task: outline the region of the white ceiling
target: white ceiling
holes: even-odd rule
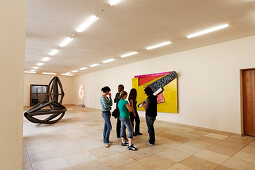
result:
[[[27,0],[27,24],[26,47],[26,57],[25,70],[30,70],[44,57],[49,57],[48,53],[53,49],[58,47],[58,44],[66,37],[75,34],[76,36],[72,42],[66,47],[60,48],[60,52],[53,56],[51,60],[45,63],[37,72],[55,72],[59,74],[65,73],[86,66],[96,63],[101,64],[100,66],[76,73],[74,75],[80,74],[138,61],[200,47],[216,43],[253,35],[255,34],[255,0],[124,0],[115,6],[109,6],[106,0]],[[219,25],[225,23],[230,24],[230,27],[223,30],[192,39],[187,39],[186,35],[199,31],[206,28]],[[90,27],[85,31],[81,33],[75,33],[75,29],[89,16],[93,14],[98,15],[99,19]],[[145,47],[168,40],[172,41],[171,45],[146,52]],[[120,58],[120,55],[131,51],[138,51],[140,54],[125,58]],[[102,59],[116,58],[117,60],[111,63],[102,64]]]

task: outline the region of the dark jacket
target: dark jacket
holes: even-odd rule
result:
[[[157,96],[151,95],[150,97],[149,95],[146,101],[146,108],[145,106],[146,110],[146,116],[155,117],[157,116]]]
[[[118,93],[120,92],[116,93],[114,100],[114,103],[116,103],[116,109],[118,109],[118,103],[120,99],[119,96],[120,98],[120,93]]]

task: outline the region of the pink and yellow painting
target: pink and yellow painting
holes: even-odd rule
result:
[[[149,74],[143,75],[139,75],[135,76],[132,80],[132,88],[135,88],[137,91],[137,101],[138,105],[144,101],[146,100],[147,96],[144,92],[144,89],[148,86],[153,88],[153,90],[157,96],[158,106],[158,112],[173,113],[178,113],[178,89],[177,78],[177,74],[174,70],[174,72],[168,72]],[[139,112],[140,111],[144,111],[143,107],[138,107]]]

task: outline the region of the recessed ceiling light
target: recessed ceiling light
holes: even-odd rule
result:
[[[93,64],[89,66],[91,67],[95,67],[99,65],[100,64],[95,63],[97,64]]]
[[[185,37],[190,38],[191,38],[203,35],[209,33],[223,29],[229,27],[229,24],[225,24],[217,26],[207,29],[194,33],[191,34]]]
[[[113,58],[112,59],[108,59],[101,62],[103,63],[107,63],[117,60]]]
[[[157,44],[147,47],[146,46],[146,50],[150,50],[161,47],[171,44],[171,41],[168,41],[164,42]]]
[[[44,72],[41,74],[50,75],[56,75],[56,73]]]
[[[73,39],[72,37],[66,37],[59,45],[59,47],[64,47],[70,43]]]
[[[83,32],[85,30],[91,25],[98,19],[98,17],[94,15],[91,16],[84,21],[76,30],[76,32]]]
[[[69,72],[68,73],[64,73],[60,75],[67,76],[73,76],[73,74]]]
[[[120,57],[124,58],[130,56],[137,54],[139,53],[136,51],[132,52],[131,52],[121,55]]]
[[[109,0],[109,2],[108,2],[110,6],[116,5],[117,4],[121,1],[123,0]]]
[[[74,70],[72,71],[73,73],[78,72],[78,70]]]
[[[28,71],[24,71],[24,73],[29,73],[33,74],[37,72],[32,71],[34,72]]]
[[[89,69],[87,67],[84,67],[80,68],[80,70],[84,70]]]
[[[44,57],[44,59],[43,57],[41,61],[46,62],[50,60],[50,58],[48,57]]]
[[[36,66],[41,66],[45,64],[41,62],[40,62],[36,64],[38,65]]]
[[[59,50],[58,49],[55,49],[51,50],[52,51],[48,54],[51,56],[52,56],[59,52]]]
[[[40,67],[37,66],[33,67],[33,69],[40,69],[38,68]]]

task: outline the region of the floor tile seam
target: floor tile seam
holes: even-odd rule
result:
[[[240,149],[241,150],[236,151],[231,157],[233,157],[239,152],[249,145],[251,143],[248,144]],[[249,163],[253,163],[255,162],[250,162],[251,161],[241,159],[237,157],[238,159],[249,162]],[[244,152],[245,152],[245,151],[244,150]],[[246,153],[247,153],[247,152],[246,151]],[[249,153],[248,152],[248,154],[249,154]]]
[[[29,159],[30,165],[32,169],[33,170],[34,169],[32,163],[30,156],[28,153],[26,144],[23,146],[25,146],[26,152]]]
[[[227,159],[218,166],[217,168],[220,166],[225,166],[223,164],[232,158],[233,158],[233,156],[229,156],[229,158]],[[228,168],[229,168],[229,167],[228,166]]]
[[[223,166],[223,162],[221,165],[220,163],[217,167],[213,168],[216,169],[220,167],[221,166]]]
[[[193,147],[195,147],[202,150],[199,151],[192,154],[191,155],[194,155],[200,152],[206,150],[205,148],[201,148],[196,146],[188,145]],[[187,152],[184,152],[184,153],[191,154]],[[177,150],[177,149],[174,149]],[[178,150],[179,151],[179,150]],[[183,152],[183,151],[182,152]]]
[[[190,155],[191,156],[195,154],[192,154],[178,150],[174,148],[170,148],[172,149],[179,152]],[[202,149],[201,147],[200,149]],[[191,146],[191,145],[190,144],[190,146]]]
[[[230,135],[234,135],[237,133],[233,133],[225,131],[218,130],[205,128],[203,127],[189,125],[180,123],[172,122],[170,122],[162,120],[156,120],[164,124],[167,124],[180,126],[183,125],[188,127],[186,128],[191,128],[195,130],[199,130],[204,131],[208,133],[217,133],[221,132],[225,133],[229,133],[229,135],[225,135],[226,136],[230,137],[228,136]]]
[[[218,141],[207,147],[205,149],[206,149],[212,146],[212,145],[218,144],[219,142],[223,141],[224,139],[220,139]],[[226,139],[226,138],[225,138]]]
[[[187,141],[182,144],[184,144],[197,139],[200,137],[204,136],[202,135],[195,138],[191,139],[190,139]]]
[[[234,152],[231,156],[231,157],[235,157],[233,156],[235,155],[243,149],[248,146],[248,145],[252,142],[248,143],[240,148],[239,150]]]
[[[172,165],[164,169],[164,170],[168,170],[167,169],[176,165],[180,163],[178,162],[173,161],[176,162]],[[183,166],[185,165],[180,164]]]
[[[190,146],[196,147],[204,150],[208,148],[217,143],[218,142],[208,145],[210,146],[205,146],[204,148],[197,146],[192,145],[187,142],[183,143],[186,144]],[[190,141],[189,140],[189,142],[190,142]]]
[[[158,154],[156,153],[152,154],[154,155],[145,156],[144,158],[137,160],[134,161],[139,161],[141,163],[147,165],[143,162],[141,161],[144,159],[146,159],[154,156]],[[162,155],[158,155],[161,156],[173,162],[174,162],[174,164],[169,166],[169,167],[166,168],[166,169],[174,165],[175,164],[179,163],[175,161],[168,158],[168,157]],[[131,157],[131,159],[132,159],[132,158]],[[127,165],[127,164],[126,163],[126,165]],[[122,167],[122,166],[121,165],[121,167]],[[120,168],[120,167],[119,166],[119,168]]]
[[[178,162],[175,163],[178,163],[186,167],[188,167],[184,165],[180,162],[186,161],[185,160],[190,158],[191,157],[195,155],[191,155],[186,158]],[[189,166],[188,168],[190,168]]]
[[[124,163],[123,165],[113,168],[114,170],[120,168],[129,164],[131,163]],[[108,164],[107,167],[109,167],[110,168]],[[130,157],[130,159],[131,159],[131,158]],[[133,159],[132,158],[132,160],[133,160]]]
[[[191,157],[192,156],[198,158],[198,159],[202,159],[203,161],[207,161],[214,164],[217,164],[217,167],[213,168],[215,169],[223,164],[219,164],[206,159],[198,157],[194,155],[189,156]],[[185,159],[181,161],[179,162],[181,162],[189,158],[189,157]],[[191,168],[191,169],[193,168],[189,167],[187,168]],[[184,164],[183,166],[185,166]],[[186,165],[186,167],[187,167],[187,166]]]
[[[60,157],[64,159],[68,166],[69,169],[71,166],[71,165],[67,160],[65,157]]]
[[[228,159],[227,159],[220,165],[218,167],[222,165],[223,167],[224,165],[223,164],[229,160],[235,156],[233,155],[237,155],[235,154],[240,151],[244,148],[250,144],[250,143],[244,146],[239,150],[235,152],[230,156],[229,157]],[[239,159],[239,158],[238,157],[238,159]]]

